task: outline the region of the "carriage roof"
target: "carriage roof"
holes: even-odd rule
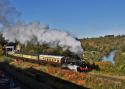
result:
[[[38,55],[40,56],[47,57],[58,58],[60,59],[64,57],[65,56],[60,56],[48,55]]]

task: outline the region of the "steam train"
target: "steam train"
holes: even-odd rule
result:
[[[72,70],[81,72],[86,71],[90,70],[89,69],[87,63],[79,57],[78,56],[76,57],[77,56],[68,57],[64,56],[60,56],[46,55],[37,55],[39,54],[35,55],[29,55],[17,52],[11,51],[12,52],[8,52],[8,56],[11,57],[13,57],[15,59],[21,59],[25,61],[30,62],[42,64],[48,64],[60,67],[65,68]]]

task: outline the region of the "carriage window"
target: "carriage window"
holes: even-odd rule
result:
[[[57,62],[57,59],[55,59],[54,62]]]
[[[45,57],[43,57],[43,60],[45,60]]]
[[[52,62],[54,62],[54,59],[52,57]]]
[[[47,57],[46,59],[48,61],[49,61]]]
[[[60,62],[58,59],[57,62]]]

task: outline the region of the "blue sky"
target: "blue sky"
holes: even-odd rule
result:
[[[69,32],[78,37],[94,37],[111,34],[115,34],[117,35],[121,34],[125,34],[125,0],[10,0],[12,5],[14,5],[17,9],[17,10],[21,12],[21,19],[27,22],[36,21],[40,21],[45,24],[49,24],[50,27],[60,29]]]

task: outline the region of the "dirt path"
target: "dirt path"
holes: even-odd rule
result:
[[[112,75],[99,73],[88,73],[89,75],[94,76],[105,78],[113,80],[115,80],[122,81],[120,80],[125,81],[125,76]]]

